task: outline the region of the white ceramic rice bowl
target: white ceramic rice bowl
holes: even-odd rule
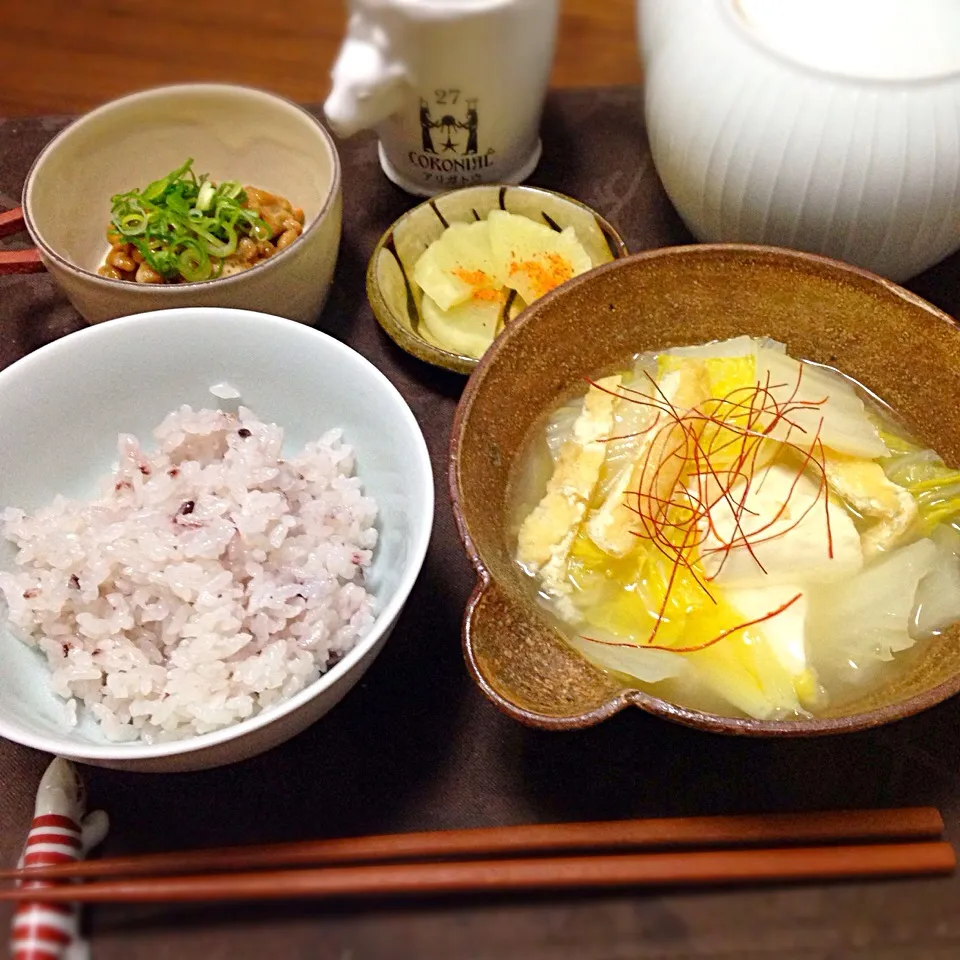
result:
[[[34,510],[60,493],[71,498],[93,496],[98,481],[116,460],[117,433],[134,433],[150,448],[152,432],[166,414],[185,403],[197,408],[219,405],[209,387],[228,382],[261,419],[278,423],[285,431],[284,451],[294,451],[333,427],[343,427],[344,441],[354,447],[364,491],[377,500],[379,541],[366,581],[376,600],[374,628],[337,664],[295,696],[232,726],[193,738],[163,743],[110,743],[89,716],[71,729],[67,704],[49,689],[50,672],[42,655],[21,642],[0,618],[0,736],[34,748],[93,765],[149,772],[198,770],[227,764],[257,755],[295,736],[330,710],[364,674],[390,634],[422,566],[433,522],[433,477],[425,440],[409,407],[385,376],[359,354],[326,334],[265,314],[221,308],[184,308],[131,316],[74,333],[38,350],[0,372],[0,446],[4,460],[0,480],[0,505]],[[15,570],[13,544],[0,542],[0,569]]]

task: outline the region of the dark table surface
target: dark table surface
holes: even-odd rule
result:
[[[113,824],[106,853],[382,832],[569,820],[919,804],[939,806],[954,842],[960,844],[960,699],[881,730],[839,738],[780,742],[709,737],[630,710],[586,732],[548,733],[527,729],[500,715],[469,681],[460,653],[460,617],[474,578],[458,542],[446,493],[445,456],[454,409],[465,380],[419,363],[396,348],[377,327],[363,292],[366,261],[379,234],[415,200],[393,187],[380,173],[373,139],[362,137],[344,144],[344,233],[333,293],[319,325],[379,365],[408,400],[426,435],[436,473],[437,511],[433,540],[421,578],[391,640],[362,682],[326,719],[284,746],[249,762],[210,772],[159,777],[86,769],[93,803],[109,811]],[[960,876],[941,879],[742,889],[491,898],[327,906],[307,903],[193,908],[158,906],[95,909],[87,915],[95,960],[307,958],[314,960],[738,960],[955,959],[960,956]],[[658,184],[643,130],[640,90],[622,88],[552,93],[543,123],[544,158],[531,182],[568,193],[592,205],[618,226],[632,251],[691,241]],[[48,276],[0,279],[0,367],[83,324]],[[28,827],[36,785],[48,757],[0,740],[0,862],[13,864]],[[31,160],[66,118],[0,120],[0,208],[16,206]],[[954,315],[960,311],[960,255],[919,277],[910,287]],[[0,929],[10,915],[0,909]]]

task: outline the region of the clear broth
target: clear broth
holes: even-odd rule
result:
[[[547,424],[558,408],[584,397],[586,390],[572,391],[539,416],[528,432],[522,451],[512,466],[507,492],[507,531],[512,551],[516,548],[521,524],[541,500],[554,466],[546,435]],[[925,651],[933,634],[917,640],[909,649],[897,653],[892,661],[868,665],[844,675],[822,672],[812,663],[827,699],[808,712],[784,714],[787,719],[818,714],[828,708],[836,710],[897,679],[910,670]],[[687,677],[647,682],[597,664],[599,668],[622,678],[627,687],[642,689],[660,698],[689,708],[724,716],[748,716],[713,690]],[[810,363],[824,372],[841,378],[853,387],[863,402],[869,416],[880,429],[910,443],[923,447],[911,434],[904,422],[888,404],[867,388],[843,372],[824,364]],[[557,630],[569,639],[582,634],[558,614],[554,600],[540,589],[537,577],[517,561],[531,592]],[[875,518],[865,517],[844,503],[859,533],[874,522]],[[632,363],[656,358],[657,353],[633,356]],[[918,533],[897,545],[898,549],[920,538]],[[623,370],[623,366],[598,373],[597,378]]]

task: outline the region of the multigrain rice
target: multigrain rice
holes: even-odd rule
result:
[[[373,624],[373,600],[363,577],[377,540],[375,504],[354,475],[354,453],[334,429],[291,458],[281,458],[283,431],[241,407],[238,415],[182,406],[154,431],[158,451],[148,455],[134,436],[119,436],[119,463],[94,501],[73,501],[60,497],[31,515],[10,507],[0,515],[3,534],[17,545],[19,573],[0,573],[0,592],[5,597],[10,623],[26,643],[38,647],[50,664],[52,690],[69,701],[75,720],[78,706],[89,710],[109,740],[169,741],[209,732],[245,719],[303,689],[354,646]]]

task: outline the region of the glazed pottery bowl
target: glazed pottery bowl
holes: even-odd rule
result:
[[[51,691],[49,669],[40,654],[13,635],[0,602],[0,736],[84,763],[135,771],[170,772],[219,766],[254,756],[292,737],[332,709],[365,672],[384,645],[411,590],[423,562],[433,522],[432,467],[423,436],[407,404],[382,373],[353,350],[325,334],[281,318],[246,311],[212,308],[185,308],[122,318],[76,332],[39,349],[0,372],[0,441],[5,463],[0,479],[0,510],[15,506],[31,512],[57,496],[90,497],[116,460],[117,433],[133,433],[149,447],[152,429],[182,403],[198,408],[219,406],[211,387],[228,383],[257,415],[284,428],[284,448],[293,451],[338,426],[357,455],[357,476],[378,505],[378,544],[365,581],[374,595],[376,620],[370,631],[336,664],[298,693],[232,726],[172,743],[110,742],[82,707],[77,726],[71,725],[67,703]],[[16,570],[14,544],[0,538],[0,570]]]
[[[82,316],[91,324],[129,314],[185,306],[233,307],[262,311],[311,324],[317,320],[329,291],[340,242],[342,197],[340,163],[332,138],[316,118],[284,98],[250,88],[217,84],[188,84],[151,89],[116,100],[88,113],[61,132],[38,156],[27,178],[23,193],[24,220],[42,261]],[[97,276],[109,248],[106,236],[113,194],[141,188],[181,166],[191,156],[197,174],[208,173],[213,181],[235,180],[279,194],[305,211],[304,234],[286,248],[251,269],[230,276],[189,284],[141,284]]]
[[[803,735],[852,731],[891,722],[936,704],[960,690],[960,633],[955,626],[930,642],[889,685],[813,718],[790,720],[737,719],[682,707],[637,689],[593,666],[566,643],[538,604],[528,581],[513,560],[515,546],[508,528],[508,492],[525,439],[546,411],[582,388],[583,378],[614,367],[636,353],[745,335],[769,336],[785,343],[791,356],[835,365],[891,404],[919,438],[953,464],[960,463],[960,430],[954,417],[944,415],[944,398],[960,396],[960,331],[950,317],[894,284],[847,265],[804,253],[742,245],[713,245],[661,249],[635,255],[592,271],[537,301],[493,344],[468,382],[457,412],[450,453],[450,485],[459,531],[480,579],[466,612],[463,638],[466,661],[477,684],[497,706],[520,721],[547,729],[571,729],[597,723],[628,706],[707,731],[754,735]]]
[[[612,225],[584,204],[560,194],[540,188],[524,186],[483,185],[455,190],[420,204],[403,215],[381,237],[369,262],[367,274],[367,294],[375,315],[382,328],[402,349],[424,361],[460,373],[468,374],[478,365],[475,358],[452,352],[432,338],[422,322],[422,292],[413,280],[413,266],[430,243],[439,238],[450,223],[483,220],[492,210],[501,209],[528,217],[558,230],[572,226],[595,266],[626,255],[625,244]]]

